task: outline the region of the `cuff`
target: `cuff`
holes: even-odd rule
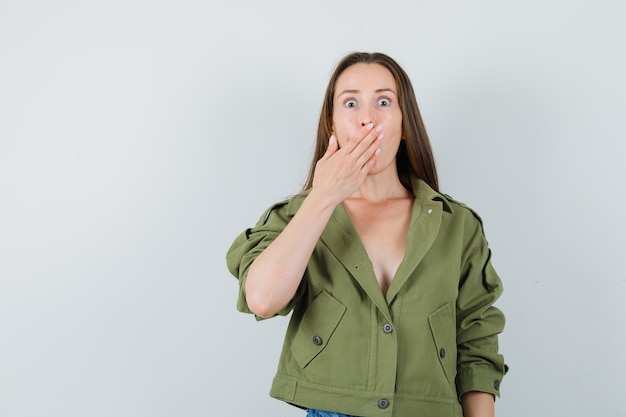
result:
[[[494,369],[480,368],[471,368],[459,369],[456,381],[458,396],[460,400],[463,394],[470,391],[476,391],[490,393],[496,397],[500,397],[500,387],[503,377],[508,370],[508,366],[505,365],[504,374]]]

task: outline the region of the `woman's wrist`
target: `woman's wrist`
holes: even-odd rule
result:
[[[318,191],[314,188],[312,188],[311,191],[305,200],[305,204],[310,205],[315,210],[320,212],[320,214],[325,213],[332,214],[336,206],[337,206],[343,201],[337,198],[333,198],[333,196],[328,193]]]
[[[494,417],[495,413],[495,409],[494,404],[495,400],[493,394],[477,391],[470,391],[462,395],[461,400],[464,417]]]

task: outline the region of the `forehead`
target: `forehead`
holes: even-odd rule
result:
[[[355,90],[365,92],[383,89],[391,89],[397,93],[397,88],[395,80],[390,71],[382,65],[374,63],[367,64],[363,63],[358,63],[349,67],[341,73],[337,80],[335,88],[335,95],[339,95],[343,90]]]

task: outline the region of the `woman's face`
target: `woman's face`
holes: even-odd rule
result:
[[[353,138],[362,139],[367,132],[364,127],[369,123],[373,123],[375,127],[382,125],[383,138],[380,145],[381,151],[373,168],[370,173],[380,172],[392,164],[395,160],[402,134],[402,114],[399,104],[395,79],[389,70],[378,64],[366,64],[360,63],[351,66],[344,71],[337,80],[335,88],[332,130],[338,141],[340,147]]]

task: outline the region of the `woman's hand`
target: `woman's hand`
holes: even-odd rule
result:
[[[347,140],[346,145],[340,148],[335,135],[331,136],[328,148],[323,157],[317,162],[314,175],[312,191],[331,198],[334,205],[339,204],[355,192],[365,179],[376,157],[380,152],[379,143],[383,137],[382,130],[383,126],[379,125],[374,130],[372,122],[361,129],[361,136]]]

